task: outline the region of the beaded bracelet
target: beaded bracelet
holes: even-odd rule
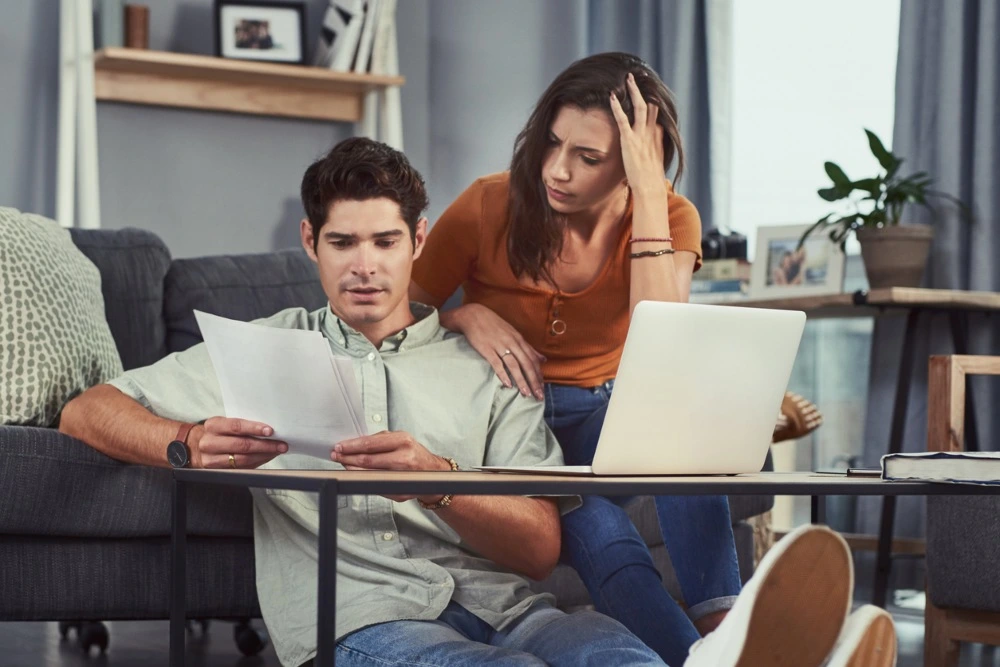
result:
[[[673,241],[672,237],[661,238],[657,237],[629,237],[629,243],[648,242],[657,242],[672,243]]]
[[[668,254],[674,254],[675,250],[672,248],[667,248],[657,251],[645,251],[633,253],[629,253],[631,258],[653,257]]]
[[[426,503],[417,498],[418,503],[423,509],[435,511],[449,506],[453,500],[453,494],[445,494],[436,503]],[[459,466],[455,459],[451,457],[441,457],[449,463],[452,471],[456,471],[459,470]]]

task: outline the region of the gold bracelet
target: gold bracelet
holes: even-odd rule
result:
[[[668,254],[674,254],[675,250],[672,248],[667,248],[657,251],[645,251],[630,253],[631,258],[653,257]]]
[[[421,507],[427,510],[437,510],[449,506],[453,500],[453,494],[445,494],[437,502],[430,504],[424,502],[418,498],[417,499]],[[459,467],[454,458],[448,457],[443,457],[450,465],[452,471],[458,471]]]

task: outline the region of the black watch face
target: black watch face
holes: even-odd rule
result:
[[[182,468],[187,467],[189,460],[189,454],[187,446],[182,441],[174,440],[167,445],[167,459],[171,466],[177,468]]]

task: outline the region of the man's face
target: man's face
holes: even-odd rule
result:
[[[350,326],[371,338],[370,332],[383,337],[408,326],[412,321],[409,305],[408,294],[412,265],[422,250],[426,234],[426,219],[421,219],[417,226],[415,242],[411,242],[409,227],[401,216],[398,204],[386,197],[364,201],[346,200],[337,201],[330,207],[326,222],[320,230],[315,248],[311,225],[304,219],[301,224],[302,243],[310,257],[317,262],[323,287],[333,311]]]

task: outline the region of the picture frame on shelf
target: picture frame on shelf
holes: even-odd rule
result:
[[[812,235],[799,247],[800,238],[812,224],[764,226],[757,229],[755,258],[752,267],[749,293],[751,298],[775,298],[837,294],[843,291],[845,256],[839,244],[832,241],[825,235]]]
[[[215,37],[216,53],[217,57],[289,64],[306,64],[305,4],[301,2],[281,2],[265,0],[215,0]]]

